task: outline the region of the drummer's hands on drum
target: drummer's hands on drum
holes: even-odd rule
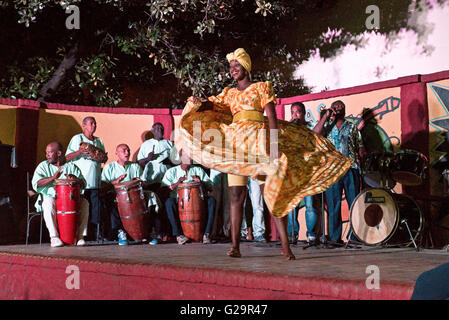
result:
[[[198,176],[194,175],[192,175],[193,180],[196,182],[201,182],[201,180]]]
[[[58,169],[52,177],[54,181],[55,180],[59,178],[61,176],[63,167],[62,166],[58,168]]]
[[[177,182],[171,185],[170,184],[170,188],[169,186],[170,190],[173,190],[177,188],[179,184],[183,183],[186,179],[186,177],[180,177]]]
[[[126,173],[120,176],[116,179],[110,182],[113,184],[117,184],[124,180],[124,179],[127,175]]]
[[[88,155],[89,153],[88,149],[86,148],[84,148],[80,146],[80,148],[78,150],[77,152],[76,150],[77,156],[84,155]]]

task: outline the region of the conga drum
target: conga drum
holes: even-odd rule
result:
[[[130,180],[132,181],[116,184],[115,188],[118,211],[125,231],[135,240],[141,240],[147,237],[148,231],[148,211],[145,203],[143,190],[141,181],[137,179]]]
[[[206,218],[205,220],[206,215],[204,199],[204,194],[202,189],[201,182],[191,182],[189,183],[182,183],[178,185],[178,210],[182,229],[185,236],[190,239],[197,242],[201,241],[204,233]]]
[[[67,244],[75,244],[78,239],[78,235],[80,220],[80,185],[78,180],[70,179],[57,179],[54,183],[56,194],[56,199],[55,203],[60,240]]]

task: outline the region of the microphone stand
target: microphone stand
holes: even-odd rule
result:
[[[303,251],[311,247],[314,247],[322,249],[327,249],[334,248],[335,246],[329,242],[326,236],[325,229],[325,220],[324,199],[324,192],[322,192],[321,195],[321,225],[322,233],[320,237],[319,242],[315,239],[314,243],[310,243],[303,247]],[[335,119],[331,118],[334,113],[335,112],[331,109],[322,110],[322,112],[324,111],[323,116],[326,111],[330,111],[329,119],[328,117],[327,122],[331,122],[332,123]]]
[[[321,223],[322,233],[320,237],[319,242],[315,240],[315,242],[314,243],[310,243],[302,248],[305,250],[311,247],[314,247],[322,249],[331,249],[335,247],[334,245],[329,242],[326,236],[325,231],[325,220],[324,199],[324,192],[322,192],[321,195]]]

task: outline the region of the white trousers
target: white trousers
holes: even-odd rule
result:
[[[42,207],[45,223],[51,237],[59,237],[57,218],[56,210],[55,205],[55,198],[47,196],[43,197]],[[88,212],[89,206],[88,202],[85,198],[81,197],[80,212],[81,216],[79,230],[78,239],[82,239],[83,236],[87,236],[87,226],[89,211]]]
[[[264,201],[260,188],[258,181],[250,178],[247,186],[249,190],[249,196],[252,206],[253,211],[252,224],[253,233],[254,237],[262,236],[265,232],[264,211],[263,201]],[[245,215],[245,210],[243,210],[244,216],[242,223],[241,235],[246,237],[247,233],[247,227]]]

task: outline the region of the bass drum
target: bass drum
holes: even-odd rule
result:
[[[350,220],[352,232],[359,240],[367,245],[377,245],[381,244],[398,245],[410,245],[412,242],[406,224],[402,221],[406,221],[414,241],[418,237],[422,230],[423,224],[423,215],[417,203],[409,196],[399,194],[395,194],[384,189],[368,189],[361,192],[355,199],[350,210]]]

